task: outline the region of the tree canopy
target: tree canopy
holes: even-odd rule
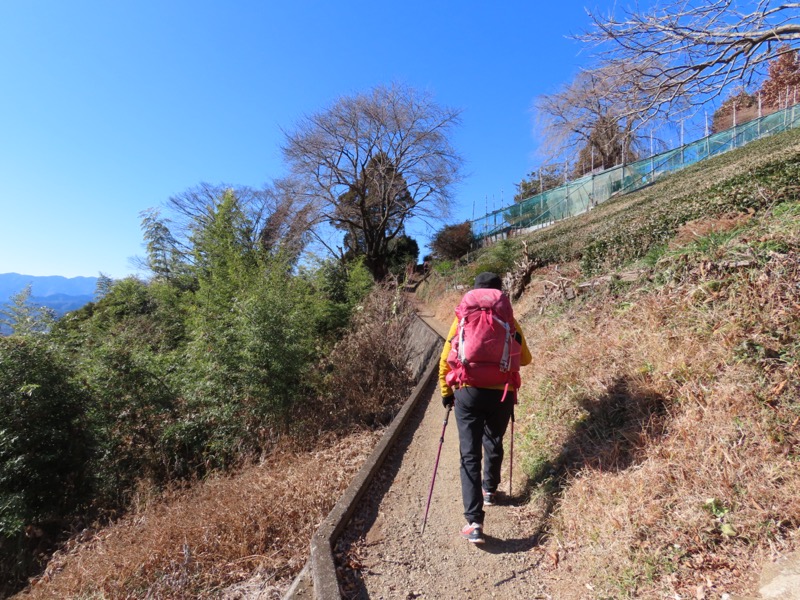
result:
[[[390,241],[403,234],[405,222],[413,218],[439,220],[449,213],[452,187],[460,178],[462,159],[451,145],[449,135],[459,123],[459,111],[439,106],[429,95],[408,87],[396,85],[374,87],[370,92],[340,98],[328,108],[304,118],[286,136],[283,152],[300,193],[316,208],[317,223],[326,223],[346,232],[348,248],[358,247],[363,252],[366,265],[378,280],[388,274],[387,259]]]
[[[469,252],[475,243],[475,239],[472,229],[472,225],[470,221],[466,221],[460,224],[448,225],[436,232],[430,244],[434,257],[441,260],[457,260]]]
[[[608,168],[635,157],[645,135],[640,126],[649,118],[648,109],[651,100],[638,90],[638,81],[642,75],[640,71],[630,66],[624,69],[612,69],[606,65],[594,69],[581,71],[571,82],[554,93],[542,95],[535,100],[536,113],[542,130],[544,151],[550,161],[556,163],[571,163],[569,169],[573,175],[581,175],[596,168]]]
[[[770,62],[768,66],[768,75],[760,90],[762,104],[769,107],[782,108],[797,101],[797,88],[800,84],[800,60],[797,49],[787,46],[783,46],[778,57]]]
[[[769,62],[765,79],[757,90],[751,93],[743,87],[736,88],[714,113],[712,122],[711,131],[715,133],[731,127],[735,124],[741,124],[763,115],[785,108],[797,101],[797,88],[800,83],[800,63],[797,50],[784,45],[780,54]]]
[[[519,203],[531,197],[559,186],[564,183],[564,176],[563,167],[555,165],[546,165],[537,170],[531,172],[525,177],[515,184],[517,190],[514,196],[514,202]]]

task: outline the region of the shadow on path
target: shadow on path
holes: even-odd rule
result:
[[[498,504],[508,506],[521,506],[529,504],[535,496],[541,511],[536,529],[528,536],[503,539],[486,534],[486,543],[477,547],[480,551],[496,555],[524,553],[545,543],[551,518],[564,491],[579,472],[588,469],[611,472],[623,471],[644,461],[646,444],[653,439],[662,435],[666,419],[665,398],[642,389],[623,377],[613,381],[603,396],[583,398],[580,403],[586,415],[575,427],[558,455],[541,465],[537,472],[527,481],[523,493],[510,498],[501,496]],[[335,551],[344,598],[369,598],[358,560],[358,546],[376,522],[381,501],[391,487],[400,469],[403,459],[426,412],[428,401],[422,400],[410,415],[408,425],[362,500],[353,518],[338,542]],[[436,395],[433,381],[427,392],[429,398]],[[530,562],[527,568],[536,568]]]

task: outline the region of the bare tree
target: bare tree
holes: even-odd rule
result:
[[[538,97],[534,105],[543,137],[543,148],[549,163],[572,163],[572,168],[579,168],[581,174],[596,168],[607,168],[636,158],[638,151],[643,148],[643,140],[646,134],[640,131],[642,124],[648,120],[651,100],[640,88],[639,81],[643,74],[633,63],[621,68],[616,66],[602,65],[594,69],[580,71],[573,81],[554,93]]]
[[[263,250],[273,253],[281,251],[295,259],[302,253],[317,221],[318,217],[316,209],[305,200],[303,195],[298,191],[299,185],[290,179],[282,179],[275,182],[263,190],[264,201],[258,213],[256,222],[259,243]]]
[[[213,185],[204,183],[169,198],[166,205],[173,218],[166,222],[174,239],[173,245],[185,256],[190,256],[191,238],[193,232],[206,226],[215,213],[221,199],[228,190],[233,194],[252,227],[249,233],[251,245],[272,253],[283,250],[296,257],[302,250],[316,219],[316,213],[312,207],[308,206],[301,192],[298,183],[290,179],[276,181],[259,190],[245,186]]]
[[[658,4],[649,10],[625,11],[621,18],[590,13],[594,26],[592,30],[576,37],[583,41],[600,45],[603,60],[616,67],[638,64],[644,76],[638,80],[637,86],[649,100],[651,112],[674,110],[677,100],[698,105],[719,94],[728,83],[749,78],[761,71],[767,61],[788,50],[781,45],[800,41],[799,3],[758,0],[739,2],[732,0],[669,0]]]
[[[353,248],[356,241],[364,253],[366,264],[377,279],[386,275],[386,259],[390,241],[403,233],[405,223],[412,218],[439,220],[449,214],[452,185],[460,179],[461,158],[451,145],[448,136],[459,121],[459,111],[438,106],[429,95],[405,86],[395,85],[377,87],[368,92],[338,99],[327,109],[303,118],[293,131],[287,132],[283,151],[294,178],[303,184],[304,193],[319,209],[320,220],[346,232]]]

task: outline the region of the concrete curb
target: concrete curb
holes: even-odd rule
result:
[[[426,366],[410,396],[391,423],[373,451],[336,504],[312,536],[309,562],[296,579],[283,599],[307,597],[305,592],[298,595],[297,591],[308,587],[308,574],[313,584],[313,595],[318,600],[341,600],[339,585],[333,553],[333,546],[355,510],[358,503],[396,441],[411,413],[438,373],[438,361],[432,359],[444,340],[418,315],[412,325],[413,334],[409,338],[409,364],[416,373],[421,370],[417,365]]]

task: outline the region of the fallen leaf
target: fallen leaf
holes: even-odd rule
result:
[[[788,382],[788,380],[784,380],[775,386],[772,388],[771,393],[774,396],[778,396],[785,388]]]
[[[706,597],[706,593],[705,586],[701,585],[696,588],[696,591],[695,596],[696,600],[704,600]]]

